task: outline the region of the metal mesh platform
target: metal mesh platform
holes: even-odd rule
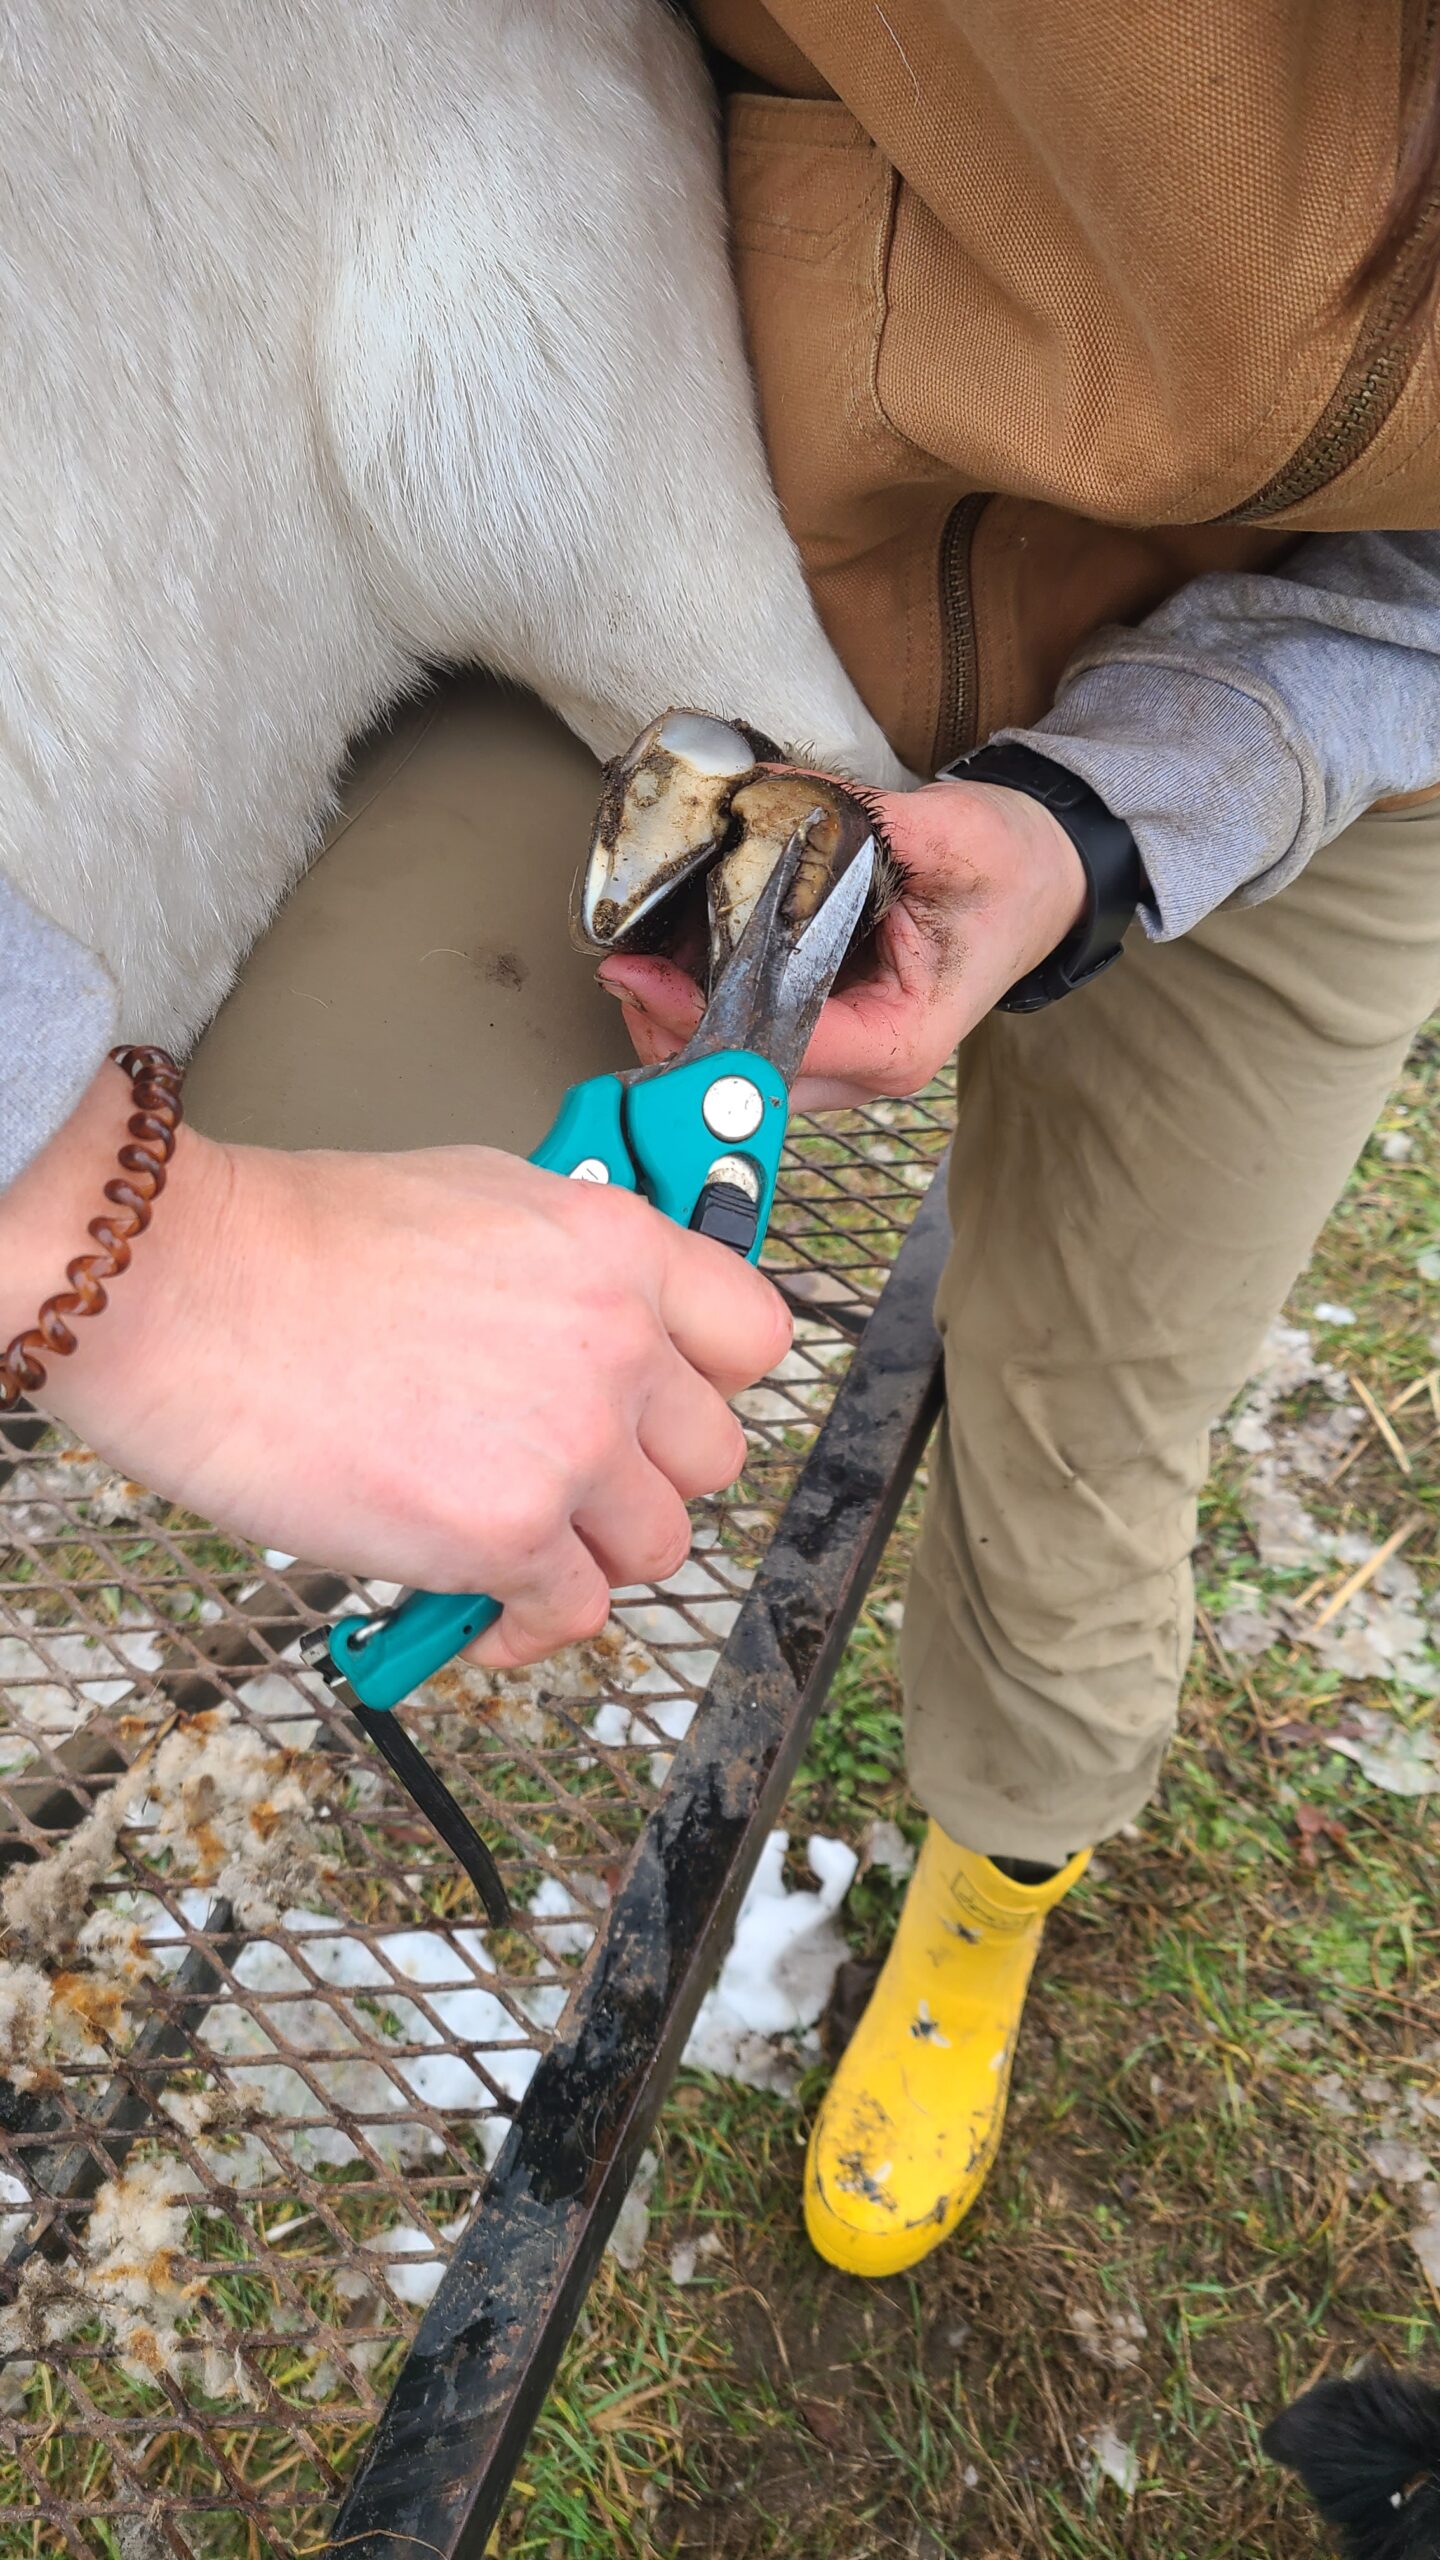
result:
[[[476,2451],[426,2547],[469,2550],[494,2508],[668,2072],[795,1750],[796,1701],[816,1699],[923,1435],[934,1349],[917,1343],[935,1260],[911,1273],[901,1357],[849,1389],[872,1475],[853,1514],[822,1485],[781,1580],[767,1582],[772,1539],[866,1325],[944,1145],[952,1107],[942,1091],[795,1131],[766,1263],[801,1312],[784,1369],[743,1401],[752,1460],[734,1494],[697,1509],[694,1554],[666,1587],[619,1593],[606,1635],[527,1675],[447,1670],[403,1710],[408,1725],[495,1850],[517,1908],[513,1928],[487,1929],[468,1886],[297,1652],[301,1633],[351,1595],[342,1579],[239,1546],[161,1503],[23,1414],[0,1428],[0,1854],[4,1875],[0,2021],[0,2544],[7,2553],[251,2555],[319,2548],[389,2402],[422,2423],[440,2368],[423,2343],[430,2328],[487,2380],[496,2489],[476,2491]],[[494,2167],[497,2218],[532,2232],[544,2201],[513,2120],[589,2069],[597,2124],[610,2104],[595,2053],[646,1859],[655,1843],[690,1862],[696,1906],[675,1929],[676,1967],[625,2066],[634,2084],[602,2178],[555,2181],[544,2320],[497,2357],[470,2314]],[[396,2551],[392,2486],[361,2492],[347,2547]],[[714,1776],[751,1697],[762,1740],[730,1751],[727,1807]]]

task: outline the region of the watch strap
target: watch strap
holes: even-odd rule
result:
[[[1091,981],[1120,956],[1124,936],[1147,885],[1134,834],[1083,778],[1028,746],[1011,742],[989,743],[941,768],[937,778],[981,781],[1019,790],[1045,805],[1070,836],[1080,858],[1088,886],[1087,904],[1079,921],[1047,957],[1015,983],[999,1001],[999,1009],[1014,1012],[1037,1011]]]

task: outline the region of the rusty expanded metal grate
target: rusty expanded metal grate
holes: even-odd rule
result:
[[[743,1401],[752,1461],[735,1494],[697,1510],[694,1555],[666,1587],[619,1594],[607,1634],[536,1672],[500,1679],[452,1667],[403,1710],[417,1738],[494,1848],[520,1915],[503,1933],[483,1928],[469,1887],[297,1653],[302,1631],[350,1596],[344,1581],[240,1546],[165,1506],[22,1413],[0,1428],[0,1844],[7,1929],[0,1976],[0,2539],[6,2555],[179,2553],[200,2560],[317,2549],[540,2057],[553,2043],[579,1969],[726,1640],[791,1487],[949,1134],[951,1095],[929,1095],[797,1128],[787,1155],[766,1264],[806,1313],[782,1371]]]

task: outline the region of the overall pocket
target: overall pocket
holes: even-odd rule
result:
[[[886,275],[900,186],[896,172],[842,103],[741,94],[728,102],[727,169],[736,269],[773,479],[827,632],[866,702],[907,762],[923,763],[934,732],[939,685],[937,546],[957,493],[953,471],[900,436],[881,407],[875,384],[886,317]]]

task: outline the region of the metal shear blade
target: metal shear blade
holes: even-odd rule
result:
[[[815,1025],[864,910],[876,869],[876,839],[855,825],[853,849],[818,847],[814,838],[821,829],[840,835],[845,821],[818,806],[788,840],[691,1037],[676,1056],[650,1067],[629,1071],[623,1080],[632,1084],[662,1076],[695,1059],[730,1050],[748,1050],[768,1058],[792,1086]],[[798,920],[786,912],[804,860],[819,851],[835,871],[832,884],[808,919]]]

